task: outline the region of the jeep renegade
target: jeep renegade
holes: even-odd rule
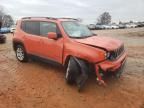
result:
[[[105,84],[104,77],[107,73],[111,73],[113,75],[119,78],[121,74],[126,60],[126,53],[124,47],[124,43],[119,40],[118,40],[108,37],[97,36],[97,35],[92,33],[87,27],[80,23],[77,19],[67,18],[62,18],[40,17],[26,17],[19,20],[18,21],[16,27],[16,31],[14,32],[13,41],[13,48],[16,54],[17,59],[21,62],[26,62],[30,58],[34,56],[40,58],[53,61],[63,65],[65,67],[66,71],[65,79],[68,84],[76,83],[79,89],[80,90],[83,86],[88,78],[89,74],[93,72],[96,77],[96,80],[101,84]]]

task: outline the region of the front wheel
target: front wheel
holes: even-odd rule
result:
[[[27,54],[23,46],[21,45],[17,45],[16,50],[16,55],[17,59],[21,62],[27,62],[28,60]]]
[[[72,84],[75,83],[77,75],[78,74],[80,69],[79,69],[78,65],[74,59],[72,58],[70,58],[70,59],[67,66],[66,71],[66,73],[65,77],[66,81],[68,84]]]

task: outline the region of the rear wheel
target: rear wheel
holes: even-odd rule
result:
[[[27,62],[28,60],[27,54],[23,46],[21,45],[17,45],[16,48],[16,55],[17,59],[21,62]]]

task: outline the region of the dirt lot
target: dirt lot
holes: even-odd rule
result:
[[[108,85],[109,86],[105,87],[99,86],[96,82],[94,77],[90,77],[84,89],[81,93],[77,92],[77,86],[70,86],[65,83],[64,76],[65,75],[64,71],[61,67],[53,66],[49,64],[38,62],[31,61],[28,63],[21,63],[16,60],[15,55],[12,49],[12,45],[11,41],[12,35],[8,34],[7,36],[7,40],[6,44],[1,44],[0,47],[0,108],[144,108],[144,28],[135,29],[115,30],[95,31],[98,34],[106,36],[111,36],[123,40],[128,53],[127,65],[121,79],[117,80],[111,79],[107,81]]]

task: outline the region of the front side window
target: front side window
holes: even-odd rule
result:
[[[57,33],[57,25],[55,23],[51,22],[40,22],[40,35],[43,36],[47,36],[49,32],[53,32]]]
[[[91,36],[93,36],[93,34],[86,26],[79,23],[75,21],[66,21],[62,22],[62,25],[65,31],[69,36],[69,37],[76,38],[83,38]]]

